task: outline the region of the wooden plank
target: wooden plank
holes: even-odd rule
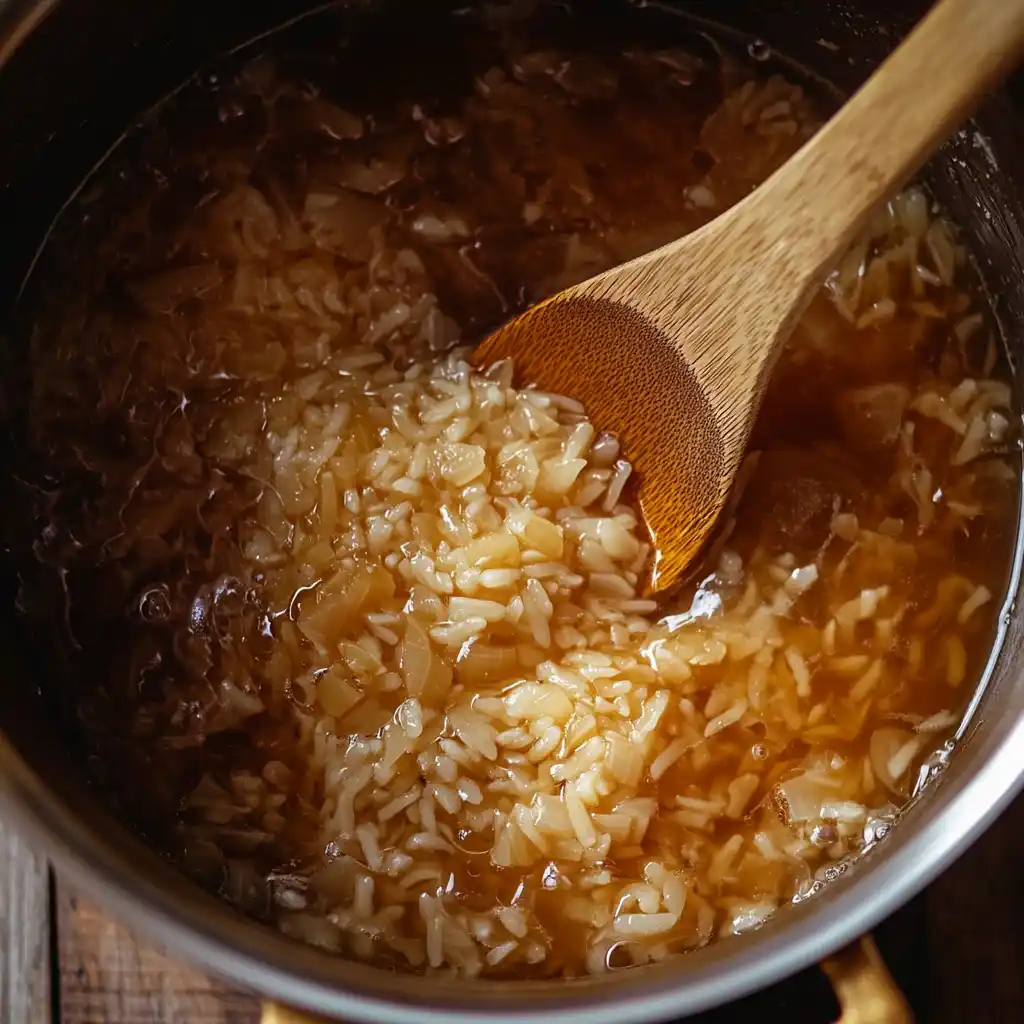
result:
[[[5,1024],[51,1024],[49,873],[45,860],[35,855],[11,830],[0,822],[0,1020]]]
[[[229,987],[179,963],[146,942],[62,885],[58,887],[57,912],[60,959],[60,990],[61,1024],[256,1024],[259,1019],[259,1001],[255,996]]]
[[[928,920],[925,940],[928,946],[930,1000],[928,1020],[993,1022],[1024,1020],[1024,794],[968,852],[927,891]]]

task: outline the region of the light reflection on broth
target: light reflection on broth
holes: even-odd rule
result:
[[[991,645],[1016,508],[1006,371],[970,294],[961,242],[918,188],[899,195],[834,273],[786,348],[757,425],[744,494],[719,551],[696,584],[657,611],[637,590],[649,553],[615,440],[593,432],[575,402],[513,390],[508,366],[477,376],[447,352],[531,301],[700,225],[748,192],[815,130],[813,102],[762,64],[717,57],[698,40],[670,46],[638,24],[636,45],[602,49],[583,20],[552,15],[545,30],[486,31],[466,18],[449,25],[424,70],[402,63],[374,96],[360,78],[379,41],[339,46],[333,13],[286,34],[274,51],[192,83],[123,143],[60,222],[35,279],[29,390],[19,400],[26,462],[11,537],[26,552],[21,603],[40,636],[66,620],[55,660],[95,780],[143,831],[200,881],[289,933],[338,952],[400,967],[529,976],[587,973],[660,958],[757,925],[884,829],[910,794],[921,762],[951,733]]]

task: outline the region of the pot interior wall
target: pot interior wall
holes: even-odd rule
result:
[[[211,59],[318,5],[309,0],[223,0],[215,5],[196,0],[142,4],[128,0],[63,0],[15,50],[11,32],[31,4],[0,3],[0,139],[0,219],[5,233],[0,312],[11,315],[23,280],[49,224],[64,201],[127,127],[170,90]],[[345,965],[264,931],[192,887],[113,819],[91,793],[66,743],[56,736],[48,688],[31,671],[46,637],[21,637],[13,617],[15,580],[7,570],[0,579],[0,640],[6,668],[5,699],[0,705],[0,774],[18,801],[32,805],[35,822],[54,841],[74,848],[75,862],[101,866],[110,898],[136,917],[155,911],[156,928],[174,945],[188,929],[195,953],[243,981],[328,1008],[338,985],[412,1005],[423,996],[424,985]],[[1013,361],[1023,340],[1013,325],[1024,324],[1024,154],[1014,137],[1013,92],[994,98],[971,128],[954,138],[928,172],[937,196],[969,235]],[[913,0],[907,3],[762,0],[729,3],[693,0],[674,6],[759,39],[845,92],[855,87],[927,5]],[[418,47],[421,24],[441,17],[454,5],[438,0],[372,3],[357,0],[345,7],[353,21],[370,18],[407,59],[430,59]],[[531,990],[536,1006],[561,1007],[587,990],[596,1001],[611,984],[623,992],[671,990],[680,969],[634,972],[635,977],[545,986]],[[660,32],[672,33],[678,21],[670,5],[634,6],[622,0],[592,0],[586,5],[588,29],[615,35],[627,19],[654,19]],[[1014,621],[978,723],[981,730],[1006,713],[1018,713],[1023,699],[1009,659],[1019,647],[1020,624]],[[463,1008],[482,998],[478,986],[431,980],[430,997]],[[496,985],[488,989],[491,1009],[522,1007],[527,994],[520,988]],[[727,944],[692,956],[693,972],[710,970],[741,951]],[[752,967],[790,922],[775,922],[741,955]],[[790,912],[794,924],[828,911],[829,893]],[[771,979],[769,967],[749,970],[743,986],[722,994],[733,996]],[[679,1013],[711,996],[673,996]],[[916,815],[933,814],[943,794],[931,792]],[[16,381],[16,354],[3,352],[8,381]],[[973,762],[968,755],[950,773],[963,781]],[[368,62],[365,75],[370,83],[381,70]],[[368,1012],[348,1004],[350,1017]],[[261,973],[254,965],[261,961],[274,965]],[[977,743],[980,760],[988,740]]]

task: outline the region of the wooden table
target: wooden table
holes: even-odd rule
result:
[[[34,854],[0,822],[0,1024],[257,1024],[259,1000],[178,962],[133,935],[60,881],[41,856]],[[922,895],[879,927],[875,938],[922,1024],[995,1024],[1024,1020],[1024,797],[955,865]],[[818,1010],[785,986],[707,1016],[706,1024],[729,1024],[768,1019],[786,1024],[825,1024]]]

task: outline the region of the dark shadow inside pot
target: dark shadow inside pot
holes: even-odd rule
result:
[[[19,43],[17,33],[36,4],[10,2],[0,9],[0,218],[5,233],[0,305],[5,320],[14,317],[24,281],[57,211],[128,128],[191,74],[218,56],[318,6],[305,0],[269,0],[261,5],[243,2],[143,4],[126,0],[63,0]],[[0,786],[78,876],[91,881],[135,923],[146,922],[156,935],[235,979],[295,1001],[367,1019],[376,1000],[413,1012],[422,997],[421,982],[390,977],[337,961],[266,931],[196,889],[112,816],[87,783],[73,735],[63,735],[55,723],[67,717],[37,668],[48,660],[47,636],[26,636],[15,614],[18,580],[7,559],[0,563],[0,599],[5,610],[0,636],[7,676],[0,711]],[[1017,367],[1024,319],[1024,152],[1018,136],[1024,90],[1020,81],[992,99],[971,125],[949,142],[926,175],[939,201],[971,237],[974,254],[1012,363]],[[857,86],[927,5],[922,3],[802,3],[792,0],[724,3],[705,0],[645,7],[602,0],[591,5],[585,30],[613,39],[627,19],[646,19],[644,31],[658,36],[675,31],[678,8],[768,45],[844,93]],[[827,950],[814,947],[812,923],[798,951],[771,964],[764,951],[784,938],[785,920],[765,930],[760,969],[724,975],[722,949],[704,951],[693,967],[721,973],[719,985],[681,990],[671,971],[638,972],[637,978],[538,986],[530,998],[539,1012],[586,1012],[605,1005],[604,1016],[630,1001],[638,1010],[618,1013],[619,1020],[652,1019],[668,1007],[686,1013],[742,994],[809,962]],[[353,0],[339,17],[365,24],[413,61],[422,35],[454,5],[436,0],[411,5]],[[520,1008],[526,997],[516,986],[496,985],[484,997],[482,985],[434,980],[431,997],[439,1007],[505,1012]],[[1015,618],[976,724],[984,730],[1006,700],[1011,709],[1021,703],[1012,663],[1019,649],[1021,623]],[[3,351],[5,388],[20,386],[17,352]],[[9,433],[0,433],[0,455],[9,466],[17,460]],[[346,1005],[342,989],[359,992],[366,1002]],[[815,909],[803,904],[792,913],[808,923]],[[368,60],[367,87],[381,86]]]

